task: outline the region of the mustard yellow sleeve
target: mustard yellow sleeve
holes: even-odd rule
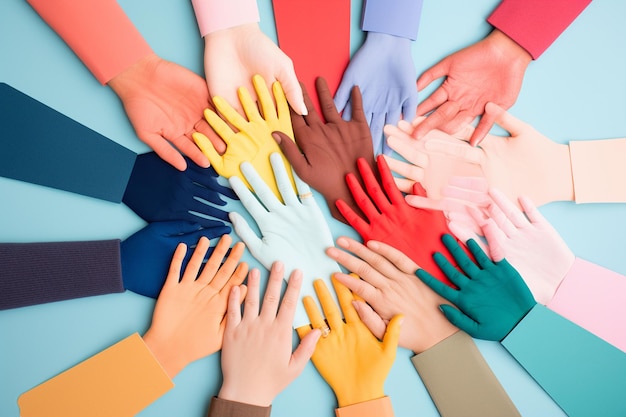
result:
[[[429,349],[415,356],[411,359],[439,412],[442,417],[469,417],[473,416],[490,417],[519,417],[520,414],[484,359],[471,337],[463,331],[459,331]]]
[[[626,176],[626,165],[623,161],[626,157],[626,138],[583,141],[573,141],[569,143],[575,199],[576,203],[597,203],[626,202],[626,188],[623,184],[623,180]]]
[[[386,396],[381,398],[373,400],[355,404],[348,406],[335,409],[336,417],[393,417],[394,414],[390,397]]]
[[[138,334],[134,334],[21,395],[18,399],[21,417],[113,417],[134,416],[174,386],[171,380]]]

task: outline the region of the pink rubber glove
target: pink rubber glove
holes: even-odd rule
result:
[[[445,58],[422,74],[417,81],[417,87],[420,92],[434,80],[446,76],[444,83],[417,107],[417,115],[424,115],[432,111],[424,123],[420,124],[413,133],[414,137],[421,138],[434,128],[450,133],[457,131],[461,125],[471,122],[477,115],[482,117],[469,143],[476,146],[486,135],[493,125],[496,115],[485,113],[487,102],[493,102],[507,109],[515,103],[521,87],[526,68],[532,59],[529,53],[498,29],[494,29],[486,38]]]
[[[293,64],[289,57],[261,31],[257,23],[249,23],[210,33],[205,36],[205,52],[204,59],[206,80],[211,97],[221,96],[242,115],[244,114],[237,95],[238,88],[242,86],[251,92],[253,100],[257,101],[251,81],[254,74],[260,74],[270,86],[277,80],[281,83],[287,100],[291,106],[298,114],[307,115],[307,110],[304,102],[302,90],[296,76]]]
[[[299,293],[302,283],[302,273],[298,270],[292,271],[282,303],[280,299],[284,270],[284,265],[276,261],[272,266],[261,309],[259,292],[260,276],[258,269],[253,269],[248,276],[248,292],[246,296],[243,318],[241,312],[241,292],[239,287],[233,287],[229,298],[223,347],[221,356],[223,381],[218,397],[226,400],[266,407],[270,405],[275,397],[301,373],[314,351],[321,332],[316,329],[303,338],[296,349],[292,354],[292,324],[299,299]]]
[[[545,305],[550,302],[560,284],[571,268],[576,258],[558,233],[540,213],[529,198],[522,196],[519,200],[523,212],[498,189],[490,189],[488,195],[492,202],[482,213],[476,209],[470,209],[470,214],[482,231],[488,243],[488,252],[495,263],[505,258],[521,275],[538,302]],[[460,240],[465,241],[472,238],[480,243],[480,239],[464,224],[452,221],[449,227]]]
[[[420,140],[416,140],[397,127],[387,126],[388,144],[393,149],[409,163],[386,157],[391,170],[406,178],[397,180],[398,187],[407,193],[413,182],[421,182],[430,197],[438,199],[443,196],[443,190],[452,176],[472,176],[485,178],[491,187],[501,189],[512,201],[518,201],[519,196],[526,195],[539,206],[554,201],[571,201],[574,197],[571,162],[569,146],[556,143],[542,135],[529,125],[517,119],[495,104],[489,102],[485,112],[512,135],[508,137],[489,135],[480,147],[472,147],[462,139],[456,138],[439,131],[433,131]]]
[[[149,146],[163,159],[181,171],[185,170],[187,165],[181,153],[186,155],[201,167],[209,167],[209,161],[194,143],[191,134],[195,131],[199,131],[208,136],[219,153],[225,151],[225,145],[209,127],[203,117],[203,110],[210,106],[208,92],[205,82],[197,75],[191,71],[174,63],[166,61],[152,53],[137,62],[110,80],[108,84],[120,98],[138,137]]]

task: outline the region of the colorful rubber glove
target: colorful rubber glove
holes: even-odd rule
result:
[[[225,320],[230,289],[239,286],[246,278],[248,267],[246,263],[238,263],[244,252],[244,246],[240,241],[230,249],[232,239],[226,234],[218,242],[208,260],[210,241],[201,237],[192,255],[188,253],[185,245],[181,243],[176,247],[165,283],[155,306],[151,326],[142,338],[171,378],[193,361],[209,355],[221,349],[225,326]],[[184,259],[190,258],[181,276]]]
[[[431,197],[436,199],[442,197],[442,190],[448,183],[451,176],[476,176],[486,178],[490,187],[497,188],[504,192],[511,200],[517,201],[520,195],[529,196],[538,206],[554,201],[571,201],[574,197],[574,193],[569,145],[555,143],[493,103],[489,103],[486,108],[486,113],[493,116],[497,123],[513,135],[506,137],[489,135],[480,147],[472,147],[466,142],[438,131],[433,131],[421,140],[415,140],[398,128],[387,127],[389,145],[409,163],[388,159],[391,169],[411,181],[417,181],[422,183]]]
[[[316,293],[325,315],[321,314],[312,296],[306,296],[303,301],[312,326],[297,329],[301,339],[314,329],[322,329],[322,337],[318,341],[312,360],[315,366],[324,379],[332,388],[338,401],[339,408],[384,397],[384,382],[394,362],[403,318],[400,314],[392,318],[383,337],[382,342],[374,335],[360,319],[352,304],[356,299],[347,287],[333,279],[333,284],[341,309],[341,313],[323,280],[314,281]],[[342,313],[346,321],[342,320]]]
[[[335,95],[335,103],[339,112],[343,111],[344,120],[351,120],[353,110],[349,102],[350,92],[354,86],[359,86],[363,97],[363,107],[371,132],[375,154],[390,154],[391,150],[384,141],[383,128],[385,124],[396,124],[401,117],[409,121],[415,118],[418,101],[418,93],[415,83],[417,75],[411,52],[411,39],[375,32],[368,32],[366,40],[360,48],[354,55],[344,73],[341,83]]]
[[[220,185],[217,180],[217,174],[213,168],[201,168],[192,161],[187,159],[187,169],[181,172],[173,168],[154,153],[149,153],[138,155],[122,201],[143,219],[149,222],[176,220],[185,220],[197,223],[204,227],[222,225],[222,223],[196,215],[194,212],[229,222],[228,213],[213,206],[204,203],[197,199],[202,199],[219,206],[223,206],[227,203],[221,197],[225,196],[232,199],[238,198],[230,188]]]
[[[445,80],[436,90],[417,107],[417,114],[421,116],[433,111],[424,122],[415,129],[413,136],[419,139],[434,128],[453,134],[463,125],[471,122],[477,115],[482,117],[470,140],[472,145],[478,145],[491,128],[496,118],[493,114],[485,113],[487,102],[493,102],[507,109],[514,104],[518,96],[526,69],[532,58],[529,53],[506,35],[495,28],[486,38],[448,56],[422,74],[417,81],[417,89],[421,91],[433,81],[444,76]]]
[[[498,262],[492,262],[473,239],[467,240],[467,246],[476,262],[467,255],[452,235],[444,235],[442,241],[457,262],[463,272],[456,269],[439,253],[435,254],[435,261],[448,277],[459,289],[457,290],[444,285],[424,269],[417,270],[416,275],[437,293],[458,307],[458,309],[448,305],[440,305],[441,309],[450,322],[473,337],[486,340],[501,341],[524,317],[536,303],[530,291],[517,271],[504,259]]]
[[[450,286],[451,283],[443,272],[438,269],[432,258],[434,253],[443,249],[441,242],[441,236],[449,232],[445,217],[441,211],[415,209],[407,204],[402,194],[395,185],[393,177],[382,155],[377,157],[377,164],[382,186],[378,182],[374,173],[365,160],[361,158],[357,163],[367,194],[363,189],[356,176],[351,173],[346,176],[346,181],[350,190],[361,210],[365,214],[366,220],[362,218],[343,201],[339,199],[336,203],[339,210],[351,226],[356,230],[366,243],[371,240],[383,242],[399,250],[405,254],[421,267],[426,268],[434,273],[436,277]],[[414,189],[416,193],[424,193],[420,186],[416,184]]]
[[[340,199],[347,203],[353,210],[359,210],[345,182],[337,180],[356,170],[356,160],[363,157],[373,169],[374,159],[371,136],[363,111],[359,87],[354,87],[351,92],[352,120],[343,120],[334,107],[331,94],[324,78],[318,77],[316,81],[316,89],[326,123],[319,116],[305,88],[304,91],[305,102],[309,112],[308,116],[302,117],[292,111],[291,116],[296,139],[295,143],[279,132],[273,135],[298,176],[323,195],[334,218],[346,222],[335,205],[335,201]]]
[[[409,257],[389,245],[371,240],[365,246],[355,240],[342,236],[337,241],[337,245],[343,249],[329,248],[327,254],[348,270],[360,276],[361,280],[356,280],[347,274],[335,273],[334,278],[364,300],[352,303],[361,319],[376,337],[382,338],[388,323],[395,315],[404,314],[404,320],[399,341],[400,346],[411,350],[417,354],[425,351],[458,331],[440,311],[439,306],[446,301],[419,280],[415,279],[415,271],[419,268]]]
[[[247,116],[247,120],[243,117],[221,97],[214,97],[214,103],[217,109],[227,122],[236,128],[238,132],[233,131],[229,125],[210,109],[205,109],[205,116],[209,124],[227,144],[226,152],[221,156],[206,137],[200,133],[194,133],[193,138],[211,162],[211,164],[219,174],[227,178],[237,176],[249,187],[240,170],[240,164],[245,161],[249,162],[264,179],[276,196],[280,198],[280,194],[273,180],[273,176],[269,161],[269,155],[274,152],[279,152],[283,160],[295,190],[295,184],[291,175],[290,165],[282,154],[278,145],[271,135],[273,131],[281,131],[293,140],[293,133],[288,105],[280,83],[276,82],[272,85],[273,94],[276,101],[276,107],[262,77],[256,74],[252,80],[259,99],[261,112],[245,87],[239,87],[238,92],[240,101]]]
[[[243,318],[241,312],[241,290],[237,287],[232,288],[229,300],[221,359],[223,378],[223,383],[218,395],[220,399],[264,407],[270,406],[274,398],[301,373],[313,353],[321,333],[318,329],[309,333],[292,353],[292,323],[299,300],[299,291],[302,284],[302,273],[296,269],[291,275],[282,302],[280,301],[284,267],[283,263],[275,262],[272,267],[260,312],[259,313],[260,298],[259,294],[260,274],[257,269],[253,269],[248,276],[247,285],[248,289],[246,297]]]
[[[110,80],[108,84],[118,95],[124,106],[127,115],[133,126],[138,137],[155,151],[163,159],[181,171],[186,168],[186,163],[181,153],[186,155],[200,166],[209,167],[209,161],[192,141],[191,133],[197,130],[205,134],[221,153],[224,149],[224,144],[210,129],[202,117],[202,112],[209,104],[209,96],[205,81],[190,70],[171,62],[166,61],[154,54],[149,54]]]
[[[325,254],[325,250],[333,245],[333,238],[324,217],[315,200],[307,184],[294,175],[297,184],[298,196],[293,190],[280,154],[274,152],[270,157],[276,184],[281,193],[284,204],[275,197],[266,183],[256,172],[251,164],[247,162],[242,163],[241,169],[256,195],[249,191],[239,177],[231,177],[229,181],[233,189],[240,199],[242,203],[257,225],[262,237],[257,236],[243,216],[236,212],[231,212],[230,217],[236,232],[256,259],[269,270],[276,260],[285,263],[285,277],[295,269],[301,270],[304,278],[302,293],[307,296],[313,293],[312,281],[320,277],[329,277],[341,268]],[[295,327],[309,324],[306,312],[299,307],[294,323]]]
[[[483,209],[474,208],[462,209],[466,216],[450,213],[450,229],[460,241],[474,239],[490,256],[493,261],[498,262],[505,258],[521,275],[538,302],[545,305],[551,300],[560,284],[574,263],[576,257],[558,233],[542,215],[530,199],[523,196],[519,199],[522,211],[500,191],[496,189],[484,190],[480,182],[467,179],[456,183],[465,185],[464,193],[474,199],[476,195],[483,194],[482,200],[489,202]],[[478,235],[485,236],[488,245],[482,245]],[[462,194],[457,192],[457,199]]]
[[[206,80],[211,97],[221,96],[242,115],[242,109],[235,93],[238,87],[243,86],[251,91],[250,80],[254,74],[258,74],[271,84],[278,80],[284,89],[287,100],[296,113],[306,115],[306,108],[303,99],[301,87],[296,76],[292,60],[273,42],[260,29],[258,23],[249,23],[209,33],[205,37],[204,64]],[[257,100],[253,93],[253,101]]]
[[[126,289],[145,296],[156,298],[161,290],[168,270],[170,255],[181,241],[191,247],[202,236],[212,239],[230,233],[231,228],[225,225],[215,226],[208,228],[201,228],[199,224],[186,221],[172,221],[168,222],[156,222],[148,225],[122,242],[120,248],[123,284]],[[191,254],[187,255],[182,265],[186,266]],[[207,256],[212,253],[212,249],[208,249]]]

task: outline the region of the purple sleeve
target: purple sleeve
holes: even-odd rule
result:
[[[38,243],[0,243],[0,310],[71,299],[120,292],[124,291],[121,275],[120,240]]]

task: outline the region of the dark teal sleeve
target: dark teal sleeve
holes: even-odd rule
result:
[[[121,203],[136,157],[135,153],[4,83],[0,83],[0,176],[46,186],[104,200]]]
[[[626,354],[603,340],[538,303],[501,343],[537,382],[570,417],[587,417],[591,416],[616,417],[626,416]]]

